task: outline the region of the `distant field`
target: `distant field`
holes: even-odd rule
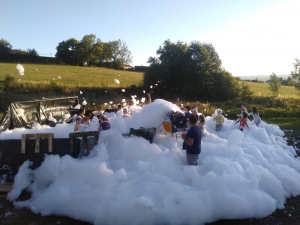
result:
[[[248,85],[249,85],[251,91],[253,91],[255,96],[271,96],[272,94],[270,90],[269,89],[269,84],[265,83],[249,82],[247,82],[243,81]],[[281,86],[280,90],[279,91],[279,97],[289,98],[294,97],[294,98],[299,97],[300,97],[300,91],[296,90],[294,87],[290,86]]]
[[[0,63],[0,82],[8,74],[17,78],[17,80],[21,79],[20,82],[49,82],[54,80],[62,85],[71,85],[83,87],[128,87],[131,85],[137,85],[141,83],[143,79],[143,73],[141,72],[126,71],[120,70],[109,69],[97,67],[85,67],[73,66],[51,65],[29,64],[22,64],[25,70],[25,75],[21,76],[16,68],[17,63]],[[114,82],[114,78],[120,81],[120,85],[116,85]]]

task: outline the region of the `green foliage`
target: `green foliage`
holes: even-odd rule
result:
[[[144,83],[146,87],[152,86],[160,82],[155,91],[162,96],[172,96],[179,95],[184,98],[208,100],[226,100],[235,98],[239,96],[239,85],[229,72],[224,71],[221,65],[221,61],[213,46],[211,44],[201,43],[197,41],[193,41],[189,45],[179,41],[173,44],[170,40],[166,40],[163,47],[160,46],[156,53],[157,53],[158,57],[150,57],[148,61],[150,65],[149,69],[144,73]]]
[[[80,42],[77,40],[73,38],[72,38],[65,41],[60,42],[56,48],[57,50],[55,57],[59,59],[63,62],[70,65],[77,65],[79,64],[79,60],[76,56],[75,51],[78,47]]]
[[[11,48],[12,50],[12,45],[6,40],[2,38],[0,41],[0,53],[10,53]]]
[[[26,54],[34,56],[39,56],[36,50],[35,49],[35,48],[31,49],[27,49],[26,51]]]
[[[254,93],[252,93],[254,92],[250,90],[250,86],[248,85],[244,82],[242,82],[240,88],[241,101],[244,102],[246,102],[252,98]]]
[[[279,94],[279,90],[281,86],[281,84],[280,80],[276,75],[275,73],[272,73],[272,75],[270,75],[269,85],[269,89],[272,93],[274,96],[278,96]]]
[[[75,49],[75,54],[79,60],[82,64],[83,65],[87,64],[88,65],[92,65],[93,63],[96,59],[96,57],[94,53],[95,52],[94,47],[98,41],[99,43],[100,41],[101,40],[97,40],[96,35],[92,34],[88,35],[85,35],[81,40],[79,44],[77,49]]]
[[[294,82],[295,88],[298,90],[300,90],[300,60],[298,59],[294,59],[297,61],[293,64],[294,66],[294,71],[291,72],[292,79]]]
[[[3,89],[6,91],[12,89],[16,82],[16,78],[8,74],[7,73],[4,79],[3,85]]]
[[[61,92],[63,90],[63,86],[62,88],[55,80],[51,80],[53,81],[50,81],[50,85],[51,89],[55,92]]]
[[[103,42],[99,39],[93,34],[89,34],[91,35],[86,35],[79,41],[73,38],[60,42],[56,48],[57,50],[56,57],[61,60],[61,62],[71,65],[86,65],[93,66],[95,65],[109,68],[122,69],[124,65],[132,62],[132,58],[131,53],[128,49],[126,43],[120,40],[115,41],[111,41],[107,43]]]
[[[132,62],[132,58],[131,53],[128,49],[128,48],[125,42],[124,42],[119,39],[120,40],[109,42],[111,54],[115,70],[116,69],[121,69],[125,64],[129,64]]]

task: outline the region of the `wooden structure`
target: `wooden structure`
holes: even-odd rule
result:
[[[82,139],[82,142],[83,150],[88,149],[88,136],[94,136],[95,138],[96,144],[98,143],[99,133],[99,131],[89,131],[87,132],[77,132],[69,133],[69,137],[70,149],[71,155],[74,155],[74,138],[79,137],[83,138]]]
[[[8,183],[6,184],[0,184],[0,196],[1,198],[5,198],[7,197],[7,193],[11,191],[12,189],[13,184],[12,183]]]
[[[21,153],[25,153],[25,152],[26,139],[34,139],[36,140],[35,147],[35,153],[39,153],[40,151],[40,139],[43,138],[47,138],[48,140],[48,151],[51,152],[52,152],[53,141],[54,137],[54,133],[38,133],[36,134],[22,134],[21,147]]]

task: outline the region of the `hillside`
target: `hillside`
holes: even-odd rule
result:
[[[271,96],[272,94],[270,90],[269,89],[269,84],[265,83],[252,82],[248,82],[244,81],[247,85],[249,85],[251,91],[253,91],[255,96]],[[292,98],[299,97],[300,97],[300,92],[292,86],[281,86],[280,90],[279,91],[279,97],[289,98],[294,97]]]
[[[255,80],[257,78],[258,81],[265,81],[269,80],[270,76],[271,75],[253,75],[251,76],[240,76],[240,79],[243,80]],[[291,75],[276,75],[279,77],[284,78],[282,79],[286,79]]]
[[[52,65],[30,64],[22,64],[25,70],[23,76],[19,75],[18,71],[16,68],[17,63],[0,63],[0,82],[8,74],[14,77],[21,82],[49,82],[54,80],[58,83],[62,85],[73,85],[83,87],[83,86],[94,87],[128,87],[131,85],[137,85],[141,82],[143,78],[143,72],[138,72],[119,70],[110,69],[98,67],[86,67],[72,66]],[[115,84],[114,79],[121,81],[119,85]]]

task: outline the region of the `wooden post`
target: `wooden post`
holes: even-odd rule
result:
[[[40,151],[40,134],[36,133],[38,134],[35,134],[36,143],[35,146],[35,153],[39,153]]]
[[[26,139],[34,139],[36,140],[35,147],[35,153],[39,153],[40,151],[40,139],[43,138],[47,138],[48,140],[48,151],[51,152],[52,152],[53,146],[54,133],[38,133],[36,134],[22,134],[21,147],[21,153],[25,153]]]

